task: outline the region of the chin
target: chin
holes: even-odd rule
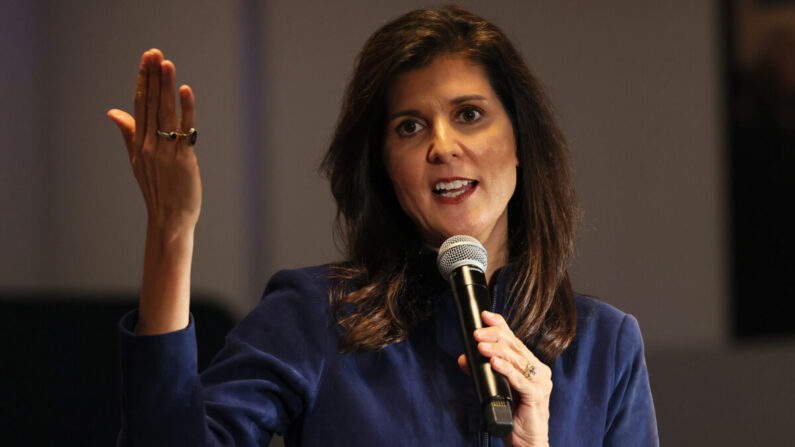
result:
[[[436,247],[439,247],[444,241],[450,237],[458,235],[465,235],[473,237],[477,239],[482,243],[485,243],[482,239],[484,233],[476,228],[469,226],[459,226],[451,228],[446,228],[440,231],[436,231],[432,233],[432,237],[428,238],[429,242]]]

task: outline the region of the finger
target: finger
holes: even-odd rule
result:
[[[148,198],[146,202],[150,210],[157,209],[160,205],[158,201],[158,175],[152,162],[158,142],[157,127],[157,115],[159,110],[160,72],[160,64],[162,60],[162,53],[156,49],[150,49],[147,61],[147,85],[146,108],[146,122],[140,154],[144,162],[140,164],[140,175],[144,180],[142,186],[144,196]]]
[[[499,348],[487,346],[479,349],[483,354],[491,359],[499,359],[505,363],[511,365],[511,368],[518,372],[521,377],[528,381],[546,381],[551,379],[552,375],[551,369],[545,364],[541,362],[534,356],[529,357],[510,351],[499,350]]]
[[[506,354],[503,357],[515,364],[516,368],[523,370],[528,363],[538,364],[542,364],[527,346],[519,339],[515,335],[509,327],[501,315],[483,311],[484,322],[492,325],[487,327],[476,330],[474,335],[476,340],[480,342],[491,343],[495,345],[492,349],[501,350],[504,346]],[[512,353],[508,355],[508,350]]]
[[[520,398],[518,404],[526,408],[529,407],[539,411],[548,417],[548,410],[549,400],[553,387],[553,383],[550,377],[536,377],[531,380],[525,377],[523,373],[514,368],[511,364],[499,358],[491,358],[491,365],[493,370],[505,376],[507,379],[511,388],[519,393]]]
[[[196,126],[195,125],[195,98],[191,88],[187,85],[182,85],[179,90],[182,113],[182,117],[180,121],[180,129],[183,133]]]
[[[517,370],[524,371],[530,363],[538,368],[550,369],[538,359],[521,341],[517,339],[511,334],[506,334],[503,330],[498,337],[490,337],[490,340],[482,341],[478,342],[478,349],[484,356],[491,357],[500,357],[507,361],[511,362]],[[495,339],[497,341],[489,341]]]
[[[159,50],[155,49],[150,50],[147,66],[148,70],[147,85],[146,120],[145,134],[143,138],[144,144],[148,149],[153,150],[157,142],[157,136],[156,132],[158,123],[157,116],[159,110],[160,94],[160,85],[162,54]]]
[[[521,340],[517,338],[504,319],[501,315],[485,311],[483,311],[482,315],[484,322],[489,326],[476,331],[475,337],[478,341],[497,342],[504,343],[520,353],[531,353],[526,346]]]
[[[494,343],[501,342],[511,346],[517,345],[518,340],[509,329],[508,330],[494,326],[491,326],[478,329],[474,332],[474,336],[477,341]]]
[[[518,370],[523,371],[530,361],[522,354],[509,347],[502,343],[479,342],[477,347],[479,352],[485,357],[490,358],[500,358],[512,364]]]
[[[459,366],[463,372],[468,375],[472,374],[470,372],[468,363],[466,355],[463,354],[458,357],[457,361]]]
[[[160,63],[160,90],[159,109],[157,117],[158,129],[162,129],[168,131],[176,131],[177,119],[175,101],[175,68],[172,62],[166,60]],[[161,141],[162,147],[172,152],[176,146],[176,142],[172,142],[167,140]]]
[[[147,67],[149,56],[149,51],[143,53],[140,64],[134,94],[134,106],[135,126],[133,149],[135,151],[139,151],[143,142],[144,136],[144,131],[146,124],[146,105],[147,91],[148,71]]]
[[[107,116],[117,125],[121,132],[128,152],[128,156],[132,159],[134,154],[134,148],[133,143],[136,125],[135,119],[126,112],[116,109],[112,109],[107,112]]]
[[[516,390],[524,396],[528,394],[531,391],[534,384],[526,378],[522,372],[515,368],[513,364],[499,357],[493,357],[489,360],[493,370],[503,375],[508,379],[510,387]]]
[[[502,316],[502,315],[483,310],[481,316],[484,322],[489,326],[493,326],[508,330],[510,331],[510,327]]]

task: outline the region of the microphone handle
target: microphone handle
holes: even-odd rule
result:
[[[492,370],[489,359],[480,354],[477,348],[477,343],[472,333],[483,326],[481,311],[485,309],[491,309],[491,298],[486,283],[485,273],[478,269],[465,265],[455,269],[450,276],[450,280],[457,309],[469,367],[481,406],[487,431],[493,436],[502,437],[510,433],[513,427],[509,384],[503,375]]]

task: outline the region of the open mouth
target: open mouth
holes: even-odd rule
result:
[[[474,180],[455,180],[447,182],[442,181],[434,185],[432,191],[435,195],[447,198],[456,198],[475,188],[478,182]]]

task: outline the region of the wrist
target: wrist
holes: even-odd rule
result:
[[[189,319],[190,281],[194,231],[194,225],[174,224],[173,221],[167,224],[163,221],[149,220],[147,230],[143,277],[136,334],[160,334],[183,329],[187,326]]]
[[[150,217],[147,221],[147,238],[156,240],[167,246],[178,244],[184,244],[185,241],[193,239],[195,232],[196,221],[191,219],[176,218],[172,219],[154,218]]]
[[[504,445],[511,447],[550,447],[548,435],[544,434],[540,434],[532,435],[522,431],[521,428],[515,425],[513,433],[506,437],[502,438]]]

